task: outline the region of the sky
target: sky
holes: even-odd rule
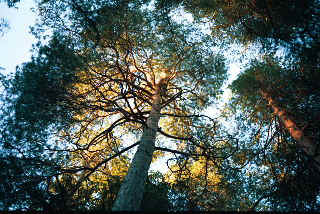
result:
[[[6,68],[4,70],[0,70],[1,74],[6,74],[15,72],[16,66],[22,64],[20,63],[26,62],[30,59],[31,55],[30,49],[32,48],[32,44],[36,41],[34,37],[29,33],[29,26],[34,24],[36,19],[33,13],[30,8],[34,6],[33,0],[24,0],[17,4],[18,9],[14,8],[8,8],[6,4],[1,1],[0,6],[0,18],[5,18],[9,22],[10,28],[7,33],[0,37],[0,67]]]

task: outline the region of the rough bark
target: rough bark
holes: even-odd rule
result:
[[[136,153],[135,154],[127,174],[121,186],[119,191],[115,202],[112,209],[114,211],[136,211],[140,209],[141,204],[143,196],[145,183],[147,178],[148,172],[152,159],[153,153],[155,149],[155,140],[158,127],[158,123],[160,118],[160,113],[161,107],[160,103],[161,99],[160,91],[162,87],[162,81],[155,86],[155,92],[153,98],[153,103],[151,111],[149,116],[147,120],[147,127],[144,128],[142,136]]]
[[[261,90],[260,91],[260,92],[263,98],[267,101],[269,106],[273,109],[274,113],[278,116],[292,137],[295,139],[305,152],[308,155],[314,158],[314,159],[317,163],[316,164],[317,169],[320,171],[320,156],[317,152],[317,146],[309,137],[304,134],[303,130],[299,128],[292,117],[287,113],[285,109],[281,108],[277,103],[271,96],[270,94],[265,91]]]

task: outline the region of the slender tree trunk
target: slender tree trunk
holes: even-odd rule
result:
[[[135,154],[127,174],[121,186],[119,191],[115,202],[112,209],[114,211],[135,211],[140,209],[141,204],[143,196],[145,183],[147,178],[148,172],[152,159],[153,153],[155,149],[155,140],[158,127],[158,123],[160,118],[160,112],[161,108],[160,103],[161,99],[160,92],[162,81],[156,85],[155,89],[155,93],[153,97],[153,103],[151,111],[149,116],[147,120],[147,127],[145,127],[136,153]]]
[[[282,109],[277,103],[271,96],[270,94],[265,91],[261,90],[260,91],[260,92],[263,98],[267,101],[268,101],[269,106],[271,106],[274,112],[280,119],[290,134],[298,143],[306,153],[308,155],[314,158],[314,159],[317,163],[316,164],[317,169],[320,171],[320,156],[317,152],[317,146],[309,137],[304,134],[303,130],[298,127],[295,122],[293,118],[289,116],[285,109]]]

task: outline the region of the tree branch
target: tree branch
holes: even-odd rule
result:
[[[93,168],[87,168],[85,167],[77,169],[78,170],[73,172],[76,172],[86,170],[90,170],[90,171],[87,175],[80,179],[79,180],[76,185],[74,189],[71,191],[70,196],[74,195],[75,193],[78,189],[83,181],[85,180],[94,172],[100,167],[104,164],[115,158],[125,152],[131,149],[136,146],[141,142],[139,141],[135,143],[120,151],[99,163]]]
[[[167,148],[159,147],[155,147],[155,150],[166,151],[164,152],[169,152],[177,154],[182,154],[180,155],[189,156],[187,157],[192,156],[200,156],[200,154],[191,153],[181,152],[183,151],[174,150]]]
[[[194,139],[192,137],[188,138],[181,137],[175,136],[168,134],[161,130],[161,128],[158,128],[158,132],[167,137],[179,140],[184,140],[191,141]]]

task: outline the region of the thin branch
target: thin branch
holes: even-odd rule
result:
[[[199,115],[195,114],[191,115],[180,115],[168,113],[161,113],[162,117],[163,116],[180,117],[188,118],[193,117],[203,117],[215,122],[215,119],[210,117],[206,115]]]
[[[75,193],[78,189],[83,181],[85,180],[94,172],[100,167],[104,164],[115,158],[119,156],[123,153],[131,149],[136,146],[141,142],[139,141],[129,146],[106,159],[99,163],[93,168],[91,168],[89,173],[78,181],[74,189],[71,191],[70,196],[74,195]],[[84,168],[81,168],[77,170],[80,171],[85,170]]]
[[[167,137],[175,139],[180,140],[192,141],[194,139],[192,137],[188,138],[181,137],[175,136],[169,134],[164,132],[164,131],[161,130],[161,128],[158,128],[158,132]]]
[[[265,194],[260,197],[254,204],[253,206],[249,208],[249,211],[254,211],[254,210],[259,204],[262,200],[271,196],[273,194],[271,193],[267,194]]]
[[[173,150],[168,148],[160,147],[155,147],[155,150],[165,151],[166,152],[170,152],[176,154],[180,154],[186,156],[200,156],[200,154],[190,153],[183,152],[181,151]]]

